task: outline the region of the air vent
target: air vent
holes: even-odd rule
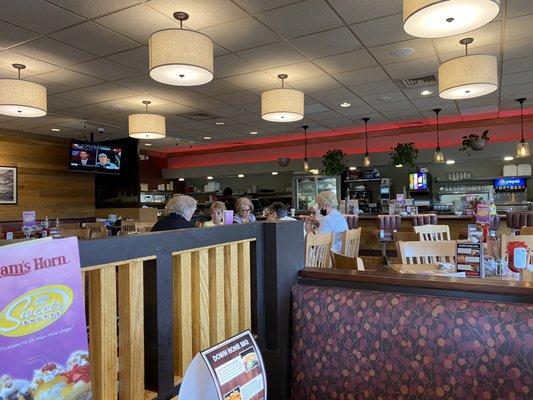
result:
[[[437,84],[437,80],[434,74],[425,76],[410,78],[398,80],[397,82],[401,87],[406,88],[411,88],[424,87],[432,85]]]
[[[220,118],[220,116],[213,114],[205,112],[192,112],[194,113],[181,114],[178,116],[191,120],[196,121],[200,121],[214,119]]]

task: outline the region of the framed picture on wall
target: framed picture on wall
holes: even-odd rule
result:
[[[17,204],[18,200],[17,193],[18,186],[17,177],[17,167],[8,167],[0,166],[0,205],[5,204]]]

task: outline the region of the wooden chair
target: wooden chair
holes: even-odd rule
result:
[[[136,232],[135,221],[133,220],[122,220],[121,222],[121,226],[120,233],[123,234],[127,234]]]
[[[361,227],[356,229],[349,229],[343,233],[341,254],[354,258],[358,256],[359,252],[361,233]]]
[[[392,263],[396,263],[396,262],[400,263],[402,261],[399,259],[400,255],[400,251],[398,243],[403,242],[420,241],[420,236],[418,233],[406,231],[395,231],[397,232],[393,232],[393,237],[395,242],[397,258],[392,259]]]
[[[337,253],[333,251],[330,251],[334,268],[345,269],[364,271],[364,263],[362,259],[358,257],[352,257]]]
[[[419,241],[417,242],[399,242],[398,244],[403,265],[404,264],[426,264],[440,262],[447,262],[454,263],[456,255],[456,241]]]
[[[421,241],[450,241],[450,233],[448,225],[422,225],[420,226],[414,226],[414,232],[419,234]]]
[[[60,236],[63,238],[70,237],[74,236],[81,240],[85,240],[90,238],[90,229],[86,228],[70,229],[62,228],[60,224]]]
[[[138,232],[142,233],[143,232],[150,232],[155,223],[153,222],[135,222],[135,231]]]
[[[80,223],[65,223],[60,221],[60,229],[79,229],[80,227]]]
[[[501,256],[506,259],[508,258],[507,250],[507,246],[508,242],[518,241],[527,243],[529,249],[528,262],[529,264],[533,264],[533,234],[531,235],[521,235],[517,236],[513,235],[502,235],[501,240]]]
[[[103,223],[99,222],[88,222],[90,223],[86,223],[86,228],[90,229],[90,238],[93,239],[97,238],[101,238],[109,236],[109,233],[107,229]]]
[[[305,267],[324,268],[331,268],[331,260],[330,251],[333,240],[333,232],[322,234],[307,234],[305,241]]]
[[[533,235],[533,227],[529,227],[525,226],[520,228],[520,235]]]

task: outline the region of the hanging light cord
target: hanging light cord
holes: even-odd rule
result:
[[[308,126],[303,126],[304,130],[304,159],[307,159],[307,130]]]
[[[521,142],[524,142],[524,129],[523,112],[523,101],[520,101],[521,111]]]
[[[437,133],[437,148],[440,148],[440,138],[439,133],[440,135],[439,122],[439,114],[441,110],[442,109],[435,109],[432,111],[434,111],[436,115]]]
[[[364,119],[365,125],[365,152],[367,155],[368,151],[368,119]]]

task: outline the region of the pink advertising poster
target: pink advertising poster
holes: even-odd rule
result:
[[[92,400],[89,369],[88,344],[77,238],[67,238],[56,240],[43,240],[11,246],[0,247],[0,400]]]

